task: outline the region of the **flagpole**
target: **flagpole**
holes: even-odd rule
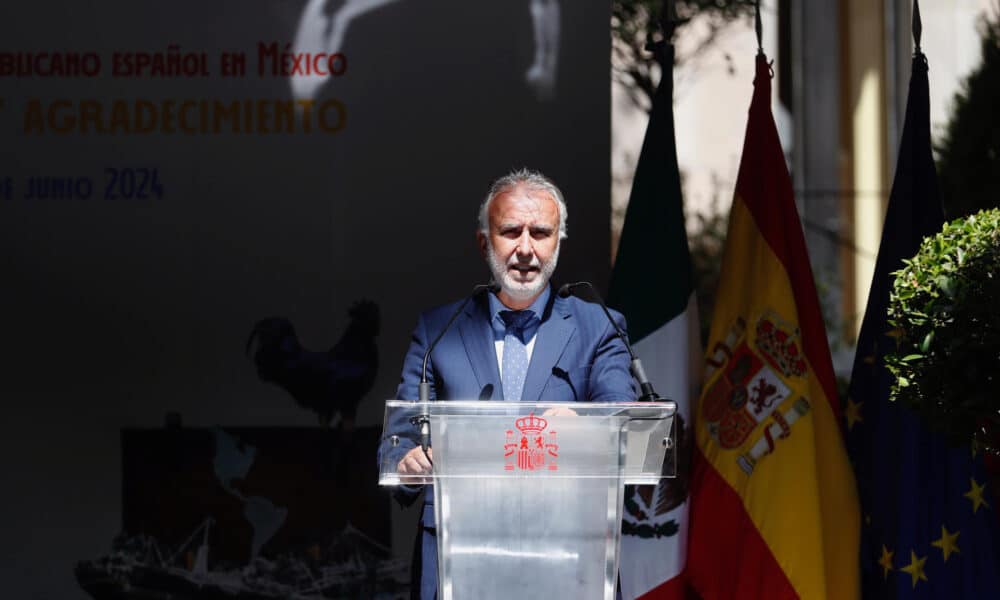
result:
[[[673,57],[673,39],[676,28],[681,23],[676,14],[676,0],[664,0],[662,6],[660,21],[660,25],[663,36],[663,40],[652,45],[646,49],[652,51],[661,68],[662,76],[666,77],[669,70],[672,77]],[[671,51],[667,51],[669,45]]]
[[[922,54],[920,45],[922,30],[922,23],[920,15],[919,4],[918,0],[913,0],[912,32],[915,44],[915,54],[918,55]]]
[[[760,0],[756,0],[755,5],[755,29],[758,45],[758,56],[763,56],[764,54],[762,43],[762,25],[760,9]]]
[[[674,34],[678,21],[676,10],[676,0],[664,0],[663,9],[661,16],[661,28],[663,32],[665,43],[672,44]]]

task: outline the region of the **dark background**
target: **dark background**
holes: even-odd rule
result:
[[[164,548],[173,550],[188,542],[183,551],[193,553],[205,538],[193,534],[208,518],[209,569],[219,569],[221,565],[244,565],[251,559],[254,528],[246,516],[243,498],[258,497],[287,512],[281,528],[262,545],[261,554],[267,558],[288,553],[300,558],[325,550],[348,526],[387,546],[390,537],[388,513],[390,498],[378,491],[376,470],[357,467],[368,463],[381,431],[373,427],[355,431],[349,440],[328,429],[271,427],[267,428],[231,428],[127,429],[122,431],[122,528],[127,536],[151,536]],[[253,452],[253,461],[245,477],[222,481],[213,465],[218,456],[216,437],[218,431],[236,441],[241,451]]]
[[[347,106],[347,126],[335,135],[175,135],[23,134],[22,114],[28,98],[53,99],[290,98],[287,81],[255,76],[257,42],[291,42],[302,2],[84,2],[60,0],[44,3],[5,3],[0,10],[0,52],[91,51],[101,53],[107,73],[112,51],[165,51],[173,43],[183,51],[208,51],[214,71],[220,50],[242,50],[248,55],[248,76],[237,79],[0,78],[0,178],[10,176],[19,188],[29,176],[91,176],[96,196],[89,200],[0,200],[0,393],[4,410],[0,450],[4,463],[0,573],[5,598],[83,598],[71,574],[76,561],[106,554],[123,523],[121,429],[160,427],[167,412],[179,413],[186,427],[315,427],[315,416],[298,408],[283,390],[259,382],[243,347],[254,322],[266,316],[285,316],[293,322],[304,345],[317,350],[332,346],[348,323],[347,310],[358,298],[372,299],[381,306],[380,369],[374,388],[359,407],[359,425],[380,424],[383,400],[393,396],[402,359],[418,311],[456,298],[488,275],[474,242],[476,210],[490,180],[514,167],[529,166],[549,174],[565,192],[571,218],[555,280],[589,279],[603,287],[609,270],[609,8],[606,4],[562,1],[559,77],[554,99],[540,101],[523,80],[534,50],[528,1],[399,0],[353,21],[341,50],[349,57],[348,74],[327,84],[320,98],[337,98]],[[104,201],[99,194],[105,167],[156,167],[166,195],[160,200]],[[415,514],[393,511],[392,543],[399,556],[409,555]],[[375,469],[374,456],[356,469]]]

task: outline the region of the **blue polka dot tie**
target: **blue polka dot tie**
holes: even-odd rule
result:
[[[532,311],[525,310],[523,311],[501,311],[500,316],[506,326],[504,340],[502,364],[502,382],[505,401],[521,401],[522,393],[528,366],[528,359],[526,346],[523,337],[524,329],[536,317]]]

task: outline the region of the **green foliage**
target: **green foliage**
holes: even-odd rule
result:
[[[945,432],[956,442],[967,442],[972,438],[988,447],[990,443],[984,424],[1000,425],[1000,393],[996,390],[1000,371],[1000,210],[992,209],[946,224],[941,232],[924,240],[916,256],[904,262],[906,266],[896,273],[888,312],[889,322],[898,341],[895,350],[886,355],[887,367],[894,377],[891,398],[903,402],[917,411],[932,429]]]
[[[991,22],[984,20],[981,25],[983,63],[968,78],[954,100],[954,110],[945,135],[937,147],[939,174],[944,207],[947,215],[952,218],[969,214],[984,208],[1000,206],[1000,102],[1000,13]]]

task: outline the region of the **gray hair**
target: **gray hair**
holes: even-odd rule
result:
[[[486,197],[480,206],[478,217],[479,230],[483,235],[489,236],[489,207],[494,198],[519,186],[523,185],[530,189],[547,193],[556,201],[559,212],[559,240],[567,238],[567,208],[562,194],[558,187],[546,176],[536,171],[522,168],[499,178],[491,184]]]

